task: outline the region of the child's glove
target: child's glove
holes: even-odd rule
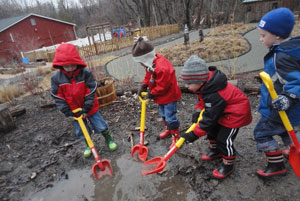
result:
[[[199,116],[201,112],[200,110],[199,112],[197,112],[193,113],[192,117],[192,121],[193,123],[197,123]]]
[[[64,113],[66,117],[74,117],[77,115],[70,110]]]
[[[83,119],[85,119],[87,116],[88,111],[87,113],[84,109],[80,111],[77,113],[78,118],[81,114]]]
[[[180,134],[180,138],[181,137],[185,138],[185,140],[187,143],[191,143],[198,139],[199,137],[197,135],[196,136],[192,130],[191,132],[187,133]]]
[[[153,96],[149,91],[145,98],[148,99],[153,99],[154,98],[154,94]]]
[[[146,92],[147,90],[148,85],[143,85],[145,84],[141,85],[140,89],[138,91],[138,96],[142,96],[141,95],[142,92]]]
[[[290,105],[290,101],[288,97],[284,95],[278,95],[278,98],[272,101],[272,107],[277,110],[280,111],[285,111],[289,109]]]

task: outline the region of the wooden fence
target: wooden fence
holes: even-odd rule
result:
[[[112,38],[114,39],[95,43],[91,45],[81,46],[83,47],[77,47],[78,51],[82,58],[89,58],[100,54],[114,51],[129,47],[133,45],[134,37],[137,35],[133,35],[124,37],[125,38]],[[179,32],[179,24],[171,24],[169,25],[164,25],[148,27],[141,28],[141,32],[143,36],[147,36],[148,39],[151,40],[168,35]],[[24,52],[24,56],[28,58],[31,61],[48,60],[46,61],[52,62],[55,54],[55,50],[47,50],[45,51],[38,51]]]

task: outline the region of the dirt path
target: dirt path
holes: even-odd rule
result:
[[[259,116],[257,112],[258,97],[248,95],[252,105],[253,123],[241,129],[235,143],[238,154],[234,173],[222,182],[211,177],[211,171],[220,165],[221,161],[204,162],[199,159],[208,147],[205,137],[192,144],[185,145],[167,162],[166,173],[142,177],[139,173],[140,164],[132,160],[129,156],[131,150],[127,135],[129,131],[134,134],[134,141],[138,144],[138,131],[133,131],[139,124],[140,104],[135,95],[127,92],[114,103],[99,110],[108,123],[115,139],[119,145],[119,149],[115,152],[111,153],[105,145],[102,136],[98,135],[92,137],[102,157],[112,159],[115,172],[115,177],[111,180],[96,181],[89,189],[82,188],[81,193],[92,191],[91,198],[81,197],[71,200],[101,200],[103,196],[112,200],[188,200],[241,200],[245,201],[256,200],[299,200],[300,194],[300,181],[293,172],[287,161],[285,162],[289,173],[285,177],[268,180],[260,180],[255,173],[258,168],[264,168],[266,163],[263,153],[257,153],[252,132]],[[27,198],[28,195],[56,188],[57,182],[64,182],[73,178],[72,170],[76,169],[85,171],[89,179],[93,180],[91,175],[90,168],[94,162],[94,158],[86,159],[82,158],[83,144],[76,141],[71,119],[65,118],[55,107],[45,108],[39,108],[39,96],[29,96],[17,101],[26,107],[26,114],[16,119],[17,128],[9,133],[0,136],[0,200],[6,200],[17,201],[26,199],[47,201],[47,196],[37,200],[34,196]],[[149,143],[149,158],[164,155],[168,150],[171,139],[161,140],[156,139],[157,135],[163,128],[162,121],[158,114],[156,105],[151,102],[147,107],[146,122],[146,139]],[[178,105],[179,115],[182,130],[190,125],[191,115],[195,104],[197,100],[195,95],[184,93]],[[241,88],[253,81],[253,75],[249,75],[247,79],[243,78]],[[109,186],[106,192],[100,191],[104,184]],[[126,173],[134,176],[125,178]],[[80,182],[84,182],[84,178],[80,177]],[[121,180],[119,175],[124,175]]]

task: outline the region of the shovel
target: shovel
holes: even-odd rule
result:
[[[73,119],[77,120],[83,133],[87,143],[92,152],[96,162],[92,167],[92,172],[94,176],[96,179],[100,179],[103,175],[107,175],[112,176],[113,174],[112,168],[109,161],[110,160],[104,159],[101,160],[92,141],[85,125],[83,119],[82,120],[83,115],[78,116],[80,117],[73,117]],[[81,108],[78,108],[74,110],[71,112],[76,113],[82,110]]]
[[[285,111],[278,111],[282,121],[289,135],[292,140],[293,144],[291,144],[289,154],[289,162],[293,169],[297,177],[300,177],[300,145],[292,126]],[[274,100],[278,98],[271,79],[269,75],[265,72],[262,72],[259,74],[264,83],[268,90],[273,101]]]
[[[161,172],[166,166],[166,161],[181,147],[185,140],[185,138],[181,137],[176,143],[163,157],[159,156],[153,158],[147,161],[143,164],[143,169],[145,169],[141,171],[143,175],[147,175]],[[193,123],[190,127],[186,132],[187,133],[193,131],[196,126],[202,118],[202,113],[205,111],[203,110],[202,110],[198,118],[197,123]]]
[[[141,112],[140,129],[140,137],[139,144],[134,146],[132,149],[131,153],[131,157],[133,157],[137,152],[138,154],[138,158],[142,161],[144,162],[146,159],[148,155],[148,149],[144,144],[144,139],[145,123],[146,105],[146,104],[149,100],[150,99],[145,99],[141,98],[147,95],[147,92],[143,92],[142,91],[141,96],[139,96],[139,100],[140,100],[142,104],[141,105]]]

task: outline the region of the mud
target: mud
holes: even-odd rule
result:
[[[234,173],[224,180],[217,180],[212,177],[212,171],[221,164],[221,160],[207,162],[200,159],[201,154],[205,153],[208,147],[208,142],[204,137],[191,144],[184,144],[168,161],[164,173],[145,176],[140,175],[141,163],[130,157],[131,147],[128,137],[129,132],[133,134],[135,143],[139,143],[139,133],[136,129],[140,122],[140,103],[135,95],[128,92],[111,105],[100,108],[100,112],[108,123],[113,136],[119,146],[118,151],[110,152],[107,148],[101,135],[92,135],[92,138],[101,158],[110,158],[114,173],[113,178],[105,177],[99,180],[95,180],[92,175],[91,168],[95,161],[93,157],[86,159],[81,156],[85,146],[82,142],[77,140],[72,123],[72,119],[66,118],[54,107],[40,108],[40,96],[27,96],[14,101],[14,104],[23,104],[26,108],[26,114],[16,118],[17,128],[9,133],[0,135],[0,200],[18,201],[22,200],[35,201],[58,200],[98,201],[141,200],[191,201],[202,200],[236,200],[242,201],[259,200],[299,200],[300,194],[300,179],[296,177],[289,164],[285,161],[288,172],[286,176],[265,180],[258,178],[255,173],[258,168],[264,168],[266,164],[264,155],[256,151],[255,142],[253,138],[253,129],[259,117],[257,110],[259,96],[247,94],[251,102],[252,107],[253,123],[241,129],[235,141],[235,146],[238,152]],[[148,159],[166,154],[172,138],[161,140],[156,139],[164,124],[158,113],[158,106],[151,101],[147,106],[145,139],[148,143],[149,154]],[[194,94],[184,93],[178,105],[178,117],[181,123],[181,133],[189,127],[194,106],[198,100]],[[254,82],[253,75],[239,78],[240,89]]]

